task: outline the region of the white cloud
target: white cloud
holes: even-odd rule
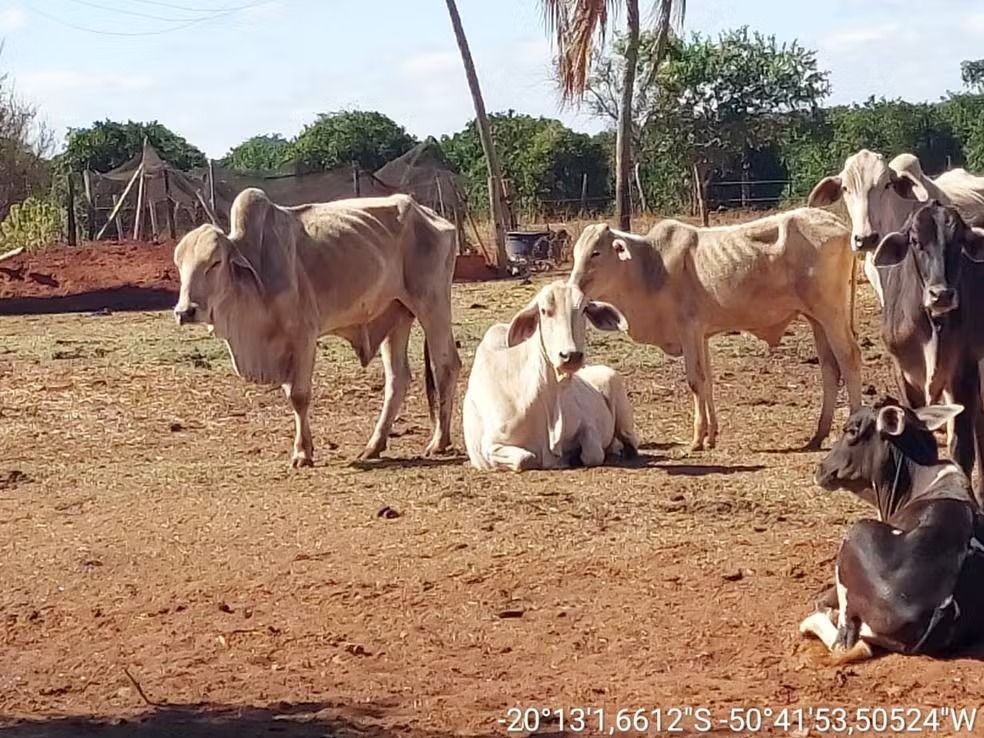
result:
[[[26,15],[23,9],[18,6],[12,5],[0,8],[0,33],[9,33],[19,30],[25,26],[26,22]]]
[[[852,28],[834,32],[821,40],[821,46],[830,50],[841,51],[849,50],[887,40],[891,38],[898,38],[899,28],[897,24],[887,24],[875,27]]]
[[[966,17],[966,27],[967,29],[976,33],[984,33],[984,13],[974,13]]]
[[[155,80],[149,75],[132,74],[122,75],[100,73],[88,73],[71,70],[43,70],[23,74],[18,77],[18,85],[33,97],[40,98],[65,97],[78,97],[101,93],[107,94],[145,92],[155,87]]]
[[[434,77],[448,74],[461,68],[461,59],[459,53],[448,50],[424,51],[411,55],[401,63],[401,73],[410,78],[424,80]]]

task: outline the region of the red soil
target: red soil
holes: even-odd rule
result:
[[[139,310],[161,310],[175,304],[179,287],[179,278],[173,263],[174,242],[165,241],[160,243],[131,242],[113,243],[88,243],[76,248],[58,245],[40,252],[24,253],[0,262],[0,315],[46,313]],[[475,281],[494,277],[494,273],[479,256],[460,256],[455,271],[455,281]]]

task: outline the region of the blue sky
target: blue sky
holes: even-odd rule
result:
[[[279,132],[290,137],[318,113],[351,107],[384,111],[417,136],[454,132],[474,116],[443,1],[439,0],[13,0],[0,0],[0,35],[5,39],[0,68],[10,74],[20,95],[36,104],[61,138],[67,126],[81,126],[103,118],[162,121],[216,158],[253,133]],[[860,101],[873,94],[929,101],[960,87],[959,61],[984,56],[984,4],[974,0],[832,0],[816,4],[798,0],[690,0],[685,30],[713,34],[742,24],[818,49],[821,67],[831,70],[834,103]],[[596,131],[604,124],[572,110],[560,110],[550,74],[551,52],[536,0],[458,0],[490,111],[509,109],[560,118],[579,130]],[[219,18],[177,28],[189,20],[207,18],[203,10],[247,6]],[[155,34],[134,36],[105,35],[98,32]]]

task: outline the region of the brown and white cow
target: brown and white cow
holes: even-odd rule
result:
[[[816,344],[823,383],[823,400],[817,430],[807,445],[816,448],[830,432],[840,377],[844,379],[851,409],[860,407],[860,352],[850,324],[850,287],[853,263],[847,228],[833,215],[822,210],[802,208],[735,226],[700,228],[672,220],[659,221],[645,237],[617,231],[604,224],[587,226],[574,247],[574,264],[569,282],[582,288],[590,298],[610,301],[627,317],[630,336],[638,342],[656,345],[671,356],[683,355],[687,379],[694,396],[694,449],[715,446],[718,428],[713,396],[708,338],[725,331],[743,330],[777,346],[788,325],[800,314],[810,323]]]
[[[851,415],[841,436],[818,467],[816,482],[826,490],[846,489],[878,509],[878,519],[861,519],[849,529],[836,557],[835,586],[818,604],[818,609],[800,623],[800,633],[818,636],[839,663],[871,658],[875,648],[906,654],[944,655],[979,638],[984,632],[984,518],[971,492],[969,479],[956,463],[939,459],[933,430],[941,427],[963,410],[959,405],[931,406],[914,410],[904,408],[888,397],[872,408],[863,407]]]
[[[452,330],[450,292],[455,259],[454,226],[404,194],[283,208],[271,202],[260,189],[245,189],[232,202],[229,235],[210,225],[202,225],[180,239],[174,257],[181,279],[180,297],[174,310],[178,323],[206,323],[227,343],[236,373],[253,382],[282,385],[294,411],[296,431],[292,459],[293,467],[313,465],[313,442],[308,420],[317,338],[328,334],[343,337],[354,347],[364,367],[381,349],[386,381],[382,412],[362,457],[376,457],[385,449],[390,430],[404,400],[410,378],[407,349],[413,319],[419,319],[425,334],[425,373],[434,433],[424,453],[440,452],[450,445],[450,426],[456,381],[460,363]]]

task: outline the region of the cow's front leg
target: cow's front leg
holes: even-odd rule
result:
[[[707,438],[706,442],[707,448],[712,449],[716,446],[716,441],[718,433],[718,422],[713,395],[713,381],[709,347],[709,343],[706,337],[701,339],[702,362],[705,377],[704,398],[704,412],[707,423]]]
[[[515,471],[521,471],[535,469],[539,467],[537,456],[525,448],[497,443],[487,445],[484,455],[493,468],[505,468]]]
[[[291,405],[295,420],[295,436],[291,461],[291,465],[294,469],[313,466],[313,440],[309,422],[309,409],[311,397],[313,368],[316,342],[312,341],[309,345],[295,352],[295,365],[291,371],[292,381],[283,385],[283,389]]]
[[[707,414],[707,405],[705,397],[707,380],[704,364],[704,352],[702,344],[704,339],[697,326],[693,326],[685,335],[682,342],[687,381],[692,391],[694,402],[694,432],[691,451],[703,450],[705,438],[709,436],[709,424]]]
[[[838,634],[838,629],[832,620],[833,610],[829,609],[817,610],[800,623],[799,630],[802,635],[813,635],[823,642],[828,650],[832,650],[837,640]]]

